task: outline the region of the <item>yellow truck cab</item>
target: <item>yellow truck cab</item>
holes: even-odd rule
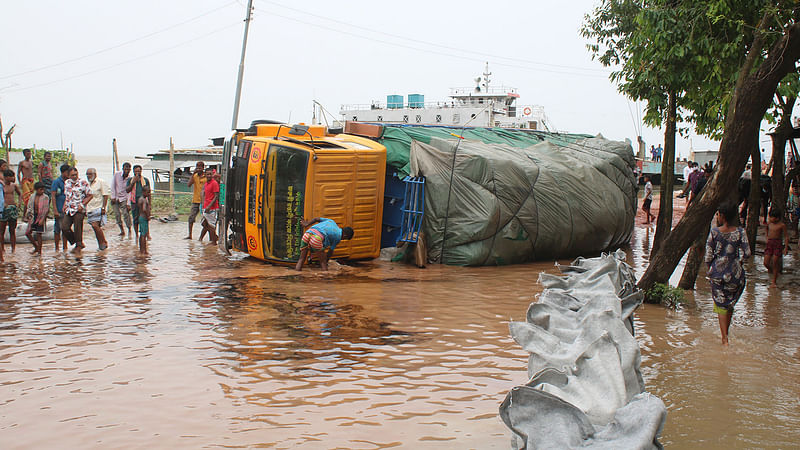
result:
[[[355,232],[352,240],[343,240],[336,248],[332,258],[360,259],[375,258],[380,254],[381,225],[386,165],[386,150],[384,146],[367,138],[345,134],[330,135],[323,126],[289,125],[265,121],[255,122],[247,131],[237,131],[226,144],[223,156],[223,188],[224,210],[220,236],[226,246],[266,261],[281,263],[295,263],[299,255],[303,230],[299,220],[320,217],[332,218],[340,227],[351,226]]]

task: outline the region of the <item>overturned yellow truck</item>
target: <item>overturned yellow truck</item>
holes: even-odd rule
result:
[[[380,144],[367,138],[343,134],[334,135],[327,133],[325,127],[255,122],[249,130],[237,132],[224,146],[223,160],[228,163],[223,170],[224,188],[224,211],[221,226],[227,246],[262,260],[279,263],[295,263],[299,255],[302,232],[300,222],[301,218],[326,217],[334,220],[341,226],[351,226],[354,231],[354,238],[337,246],[333,257],[353,259],[373,258],[379,256],[383,193],[387,150]]]
[[[223,160],[224,208],[221,232],[228,247],[263,260],[293,264],[299,255],[300,218],[328,217],[355,230],[355,238],[336,247],[335,258],[362,259],[375,258],[383,247],[395,247],[399,241],[414,242],[424,235],[429,262],[457,265],[499,265],[594,254],[618,248],[630,242],[637,205],[634,155],[629,142],[613,141],[597,136],[499,128],[459,128],[397,124],[372,124],[348,122],[343,130],[332,132],[324,127],[256,122],[247,130],[239,130],[226,142]]]

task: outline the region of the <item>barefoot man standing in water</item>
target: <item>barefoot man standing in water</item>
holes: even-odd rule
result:
[[[219,204],[219,194],[220,192],[219,185],[214,178],[214,173],[213,168],[205,168],[206,182],[203,188],[204,192],[203,213],[203,219],[201,223],[205,231],[201,232],[200,240],[202,241],[203,235],[206,231],[208,233],[210,240],[213,245],[217,245],[218,237],[215,231],[218,218]]]
[[[192,205],[188,221],[188,235],[185,239],[192,240],[192,234],[193,226],[197,217],[200,212],[203,201],[204,189],[207,178],[205,174],[204,162],[199,160],[196,164],[195,170],[188,182],[188,186],[192,188],[193,195],[192,200]]]
[[[100,251],[104,250],[108,247],[108,243],[106,239],[102,228],[107,221],[107,213],[106,209],[108,200],[110,196],[110,189],[104,180],[97,177],[97,173],[95,168],[89,168],[86,172],[86,176],[92,192],[93,198],[86,206],[86,217],[95,234],[98,243],[98,247]]]
[[[320,260],[321,269],[326,271],[328,268],[327,262],[332,255],[335,248],[342,239],[347,240],[352,239],[354,233],[351,227],[339,228],[335,221],[325,218],[319,217],[309,221],[301,220],[301,224],[303,228],[311,226],[302,236],[301,249],[301,253],[295,268],[297,271],[301,271],[308,257],[310,251]],[[329,251],[325,252],[326,247]]]
[[[31,149],[24,149],[23,154],[25,159],[19,163],[17,176],[19,180],[19,184],[22,194],[21,199],[22,201],[23,211],[27,206],[28,201],[34,190],[34,169],[31,157]]]

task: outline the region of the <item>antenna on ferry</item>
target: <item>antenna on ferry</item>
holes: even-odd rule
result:
[[[317,125],[316,109],[316,102],[312,102],[312,125]]]
[[[248,0],[247,12],[245,20],[245,24],[242,49],[238,74],[235,101],[232,122],[232,130],[236,130],[237,128],[241,91],[244,69],[244,64],[246,52],[246,47],[249,29],[249,25],[252,18],[253,4],[253,0]]]
[[[489,88],[490,80],[489,76],[493,74],[489,71],[489,64],[490,63],[486,62],[485,71],[483,74],[484,82],[484,86],[485,92],[487,92],[488,94]]]

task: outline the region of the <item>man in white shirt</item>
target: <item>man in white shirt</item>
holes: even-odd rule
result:
[[[126,190],[127,184],[131,171],[131,163],[125,162],[122,166],[122,170],[113,175],[111,190],[111,201],[114,211],[117,224],[120,230],[119,236],[125,236],[125,232],[123,226],[123,219],[128,231],[128,235],[131,236],[131,228],[132,224],[130,210],[130,195]]]
[[[110,196],[110,189],[104,180],[97,177],[96,168],[89,168],[86,173],[86,177],[90,184],[90,188],[93,194],[92,198],[86,207],[87,215],[87,221],[93,229],[99,246],[99,250],[104,250],[109,247],[102,228],[107,221],[106,208],[108,200]]]
[[[645,211],[647,218],[646,222],[643,224],[651,224],[655,217],[651,212],[651,206],[653,199],[653,187],[649,175],[645,175],[644,178],[645,183],[644,194],[644,199],[642,208],[644,212]]]

